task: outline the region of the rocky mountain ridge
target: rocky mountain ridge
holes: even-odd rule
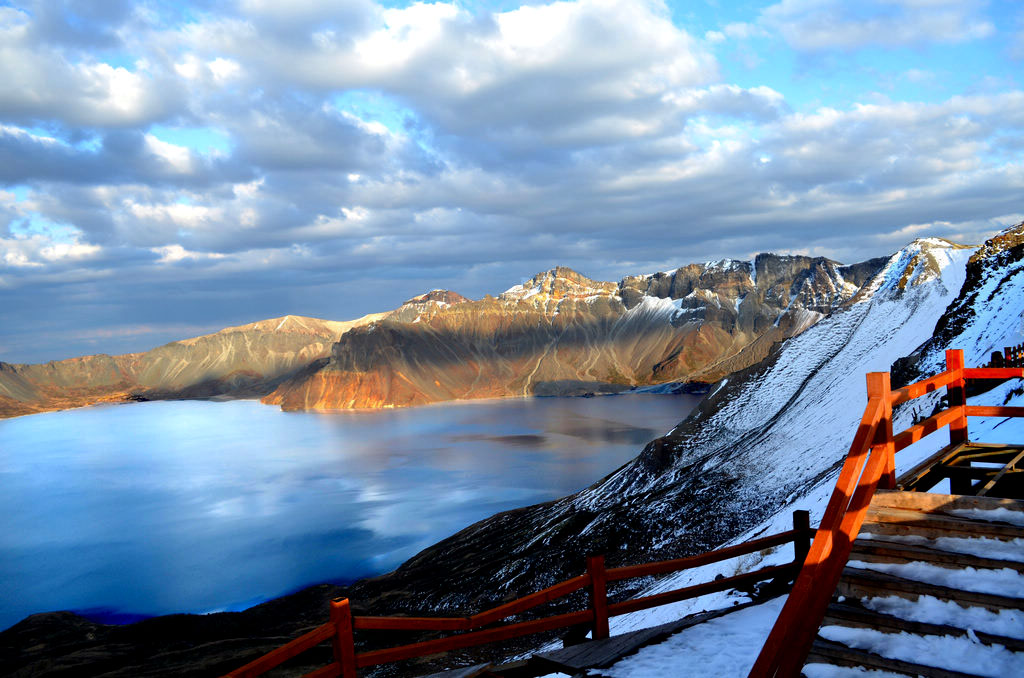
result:
[[[291,315],[223,329],[215,333],[170,343],[146,352],[113,356],[102,354],[40,364],[19,365],[0,362],[0,417],[73,407],[98,402],[113,402],[137,399],[259,396],[270,392],[282,378],[328,354],[333,343],[349,329],[381,319],[386,314],[372,314],[353,321],[339,322]]]
[[[595,281],[563,266],[544,272],[498,296],[474,301],[448,290],[434,290],[410,299],[397,309],[344,322],[292,316],[264,320],[161,346],[146,352],[115,356],[97,355],[33,365],[0,364],[0,418],[98,402],[146,399],[266,396],[263,401],[290,409],[336,409],[404,406],[456,399],[614,391],[636,386],[676,381],[710,381],[762,359],[773,344],[802,331],[851,299],[882,262],[881,258],[847,267],[823,258],[761,254],[751,261],[727,260],[688,265],[671,272],[626,277],[618,283]]]
[[[624,388],[676,381],[711,381],[761,360],[773,344],[800,333],[850,300],[885,260],[877,259],[848,267],[823,258],[761,254],[752,261],[725,260],[684,266],[672,272],[627,277],[618,283],[593,280],[563,266],[541,273],[495,297],[452,303],[423,301],[385,319],[346,333],[333,348],[329,358],[283,382],[264,402],[281,405],[285,410],[371,408],[415,405],[458,399],[557,394],[582,390],[607,391],[610,384]]]

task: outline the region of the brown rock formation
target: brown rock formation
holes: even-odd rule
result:
[[[342,323],[293,315],[225,329],[213,334],[175,342],[139,354],[90,356],[36,365],[0,365],[0,417],[83,405],[104,400],[259,396],[286,409],[335,409],[407,406],[447,400],[576,392],[586,383],[601,391],[673,381],[712,381],[764,359],[773,344],[803,331],[852,297],[883,262],[879,259],[847,267],[822,258],[761,254],[752,261],[725,260],[684,266],[671,272],[626,277],[619,283],[595,281],[563,266],[542,273],[498,296],[473,301],[448,290],[435,290],[410,299],[398,309]]]
[[[96,355],[38,364],[24,365],[0,363],[0,418],[79,406],[100,402],[163,398],[200,398],[220,395],[255,396],[267,394],[286,376],[329,354],[332,344],[348,329],[381,319],[386,314],[373,314],[354,321],[339,322],[294,316],[288,316],[225,329],[213,334],[171,343],[143,353],[116,356]]]
[[[800,332],[851,298],[884,261],[880,259],[848,267],[820,258],[768,255],[760,255],[752,262],[730,260],[685,266],[670,273],[628,277],[619,283],[595,281],[564,267],[542,273],[494,298],[472,301],[442,297],[440,290],[418,297],[387,318],[346,333],[333,348],[330,358],[285,380],[264,402],[291,410],[399,407],[447,400],[557,393],[560,384],[599,383],[633,386],[683,380],[713,380],[762,360],[774,343]]]

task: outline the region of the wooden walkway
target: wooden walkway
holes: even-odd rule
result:
[[[754,605],[763,604],[765,600],[757,600],[718,610],[696,614],[653,627],[630,632],[600,640],[589,640],[557,650],[535,653],[527,659],[501,665],[483,664],[435,673],[422,678],[524,678],[558,672],[572,676],[595,675],[586,671],[605,668],[648,645],[655,644],[682,630]]]
[[[897,483],[898,489],[913,491],[928,491],[941,481],[948,478],[952,494],[1024,499],[1024,446],[1015,445],[968,442],[945,447],[900,477]]]
[[[1024,502],[1018,500],[880,490],[875,496],[806,664],[824,664],[884,671],[897,674],[941,678],[959,678],[974,676],[950,658],[942,645],[951,637],[964,637],[982,645],[1005,648],[1012,652],[1024,652],[1024,627],[1006,635],[973,630],[972,625],[959,619],[968,613],[958,613],[956,622],[941,624],[920,621],[929,614],[910,611],[925,603],[934,608],[938,601],[953,602],[961,609],[979,608],[993,612],[1024,610],[1024,548],[1017,552],[1014,540],[1024,539]],[[1022,585],[1008,587],[1000,594],[950,586],[944,571],[973,568],[972,578],[985,572],[1016,572]],[[908,658],[891,649],[898,634],[912,634],[935,650]],[[878,610],[878,600],[903,599],[901,617]],[[868,631],[849,645],[835,639],[856,637],[849,629]],[[977,539],[998,540],[1005,547],[986,553],[993,541],[981,542]],[[928,569],[941,574],[929,582]]]

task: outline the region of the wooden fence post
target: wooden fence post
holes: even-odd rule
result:
[[[950,444],[965,443],[968,439],[968,433],[966,413],[963,408],[966,404],[966,396],[965,389],[966,381],[963,375],[964,361],[963,350],[946,350],[947,371],[960,370],[957,378],[947,386],[947,392],[950,408],[961,407],[961,415],[950,424]]]
[[[335,626],[335,634],[333,639],[334,657],[336,662],[340,665],[342,678],[357,678],[357,672],[353,631],[352,617],[349,599],[345,598],[338,598],[330,602],[330,620]]]
[[[810,548],[812,536],[810,529],[810,523],[809,512],[804,510],[795,510],[793,513],[793,529],[798,532],[794,540],[794,562],[802,567]]]
[[[947,392],[950,409],[959,408],[960,415],[949,424],[951,445],[968,442],[968,426],[966,412],[966,380],[963,375],[964,361],[963,350],[946,350],[947,371],[959,370],[958,378],[947,386]],[[958,495],[971,494],[971,478],[959,476],[954,476],[949,479],[951,494]]]
[[[876,447],[882,447],[881,451],[885,456],[885,463],[878,487],[882,489],[896,489],[895,462],[895,449],[892,416],[892,403],[890,373],[886,372],[873,372],[866,375],[868,398],[879,396],[883,400],[883,412],[881,422],[872,445]]]
[[[591,581],[590,591],[591,595],[590,606],[594,614],[593,633],[591,637],[595,640],[609,638],[609,624],[607,594],[607,579],[605,565],[605,559],[603,555],[589,556],[587,562],[587,571]]]

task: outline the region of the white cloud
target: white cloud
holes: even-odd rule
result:
[[[236,61],[219,57],[207,63],[207,67],[213,75],[216,80],[223,83],[236,77],[241,73],[241,67]]]
[[[146,134],[144,138],[150,152],[158,157],[176,172],[181,173],[188,173],[194,170],[192,155],[188,148],[165,142],[150,134]]]
[[[721,29],[726,37],[736,40],[745,40],[757,37],[767,37],[769,34],[764,28],[756,24],[743,22],[734,22],[726,25]]]
[[[76,240],[69,242],[59,242],[45,234],[33,234],[12,238],[0,238],[0,263],[13,268],[26,268],[45,269],[51,265],[61,266],[83,264],[98,257],[101,251],[99,246],[80,242]]]
[[[223,220],[224,214],[222,208],[213,208],[201,205],[177,203],[163,204],[145,204],[127,200],[124,204],[125,211],[135,219],[153,224],[162,223],[189,230],[207,228],[218,224]]]
[[[0,19],[0,71],[5,75],[0,80],[0,114],[9,119],[50,119],[74,126],[120,127],[142,123],[157,118],[170,108],[178,92],[146,70],[145,60],[136,63],[136,70],[111,65],[87,56],[78,61],[69,60],[73,52],[37,40],[30,17],[27,13],[4,7]]]
[[[530,6],[479,18],[452,3],[417,4],[365,14],[376,24],[364,33],[334,40],[332,30],[318,29],[312,39],[297,41],[251,22],[214,18],[177,33],[196,53],[234,59],[246,73],[260,73],[266,81],[320,90],[377,89],[413,108],[441,135],[482,138],[497,146],[514,133],[517,145],[549,143],[576,144],[595,141],[587,130],[598,129],[610,138],[634,138],[639,130],[660,130],[672,123],[673,112],[660,105],[661,96],[682,88],[707,84],[717,76],[717,63],[688,33],[673,25],[663,5],[652,0],[583,0]]]
[[[841,0],[784,0],[763,10],[761,20],[765,26],[777,32],[793,47],[802,50],[850,50],[872,45],[893,47],[929,43],[959,43],[991,37],[996,28],[982,13],[984,4],[975,0],[888,0],[864,0],[855,4]]]
[[[207,253],[190,251],[178,244],[173,244],[149,249],[160,256],[156,263],[159,264],[172,264],[188,260],[192,261],[203,260],[220,260],[225,258],[225,254],[215,253]]]

